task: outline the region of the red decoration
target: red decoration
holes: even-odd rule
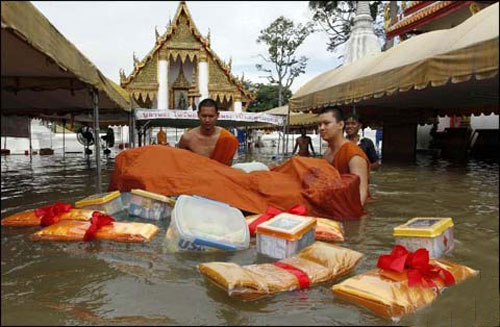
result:
[[[247,227],[249,227],[250,235],[255,237],[255,233],[257,226],[266,221],[281,213],[285,212],[298,215],[303,215],[307,213],[307,208],[303,205],[296,205],[286,211],[282,211],[278,209],[271,206],[268,206],[265,213],[256,219]]]
[[[35,215],[41,219],[40,226],[45,227],[51,225],[59,221],[59,216],[64,213],[68,212],[69,210],[74,209],[72,205],[60,202],[56,202],[55,204],[36,209],[35,210]]]
[[[281,262],[275,262],[271,264],[283,269],[284,269],[293,274],[297,277],[299,284],[299,289],[308,288],[310,284],[310,280],[307,274],[302,270],[298,268],[288,264]]]
[[[91,240],[95,238],[95,235],[99,229],[103,227],[103,226],[110,225],[115,221],[112,217],[106,214],[97,211],[92,212],[91,225],[87,230],[84,236],[84,241],[86,242]]]
[[[413,253],[409,252],[406,248],[400,245],[396,245],[392,250],[390,255],[381,255],[378,260],[377,267],[382,269],[395,271],[396,272],[402,272],[407,269],[408,285],[411,287],[420,285],[425,288],[429,287],[433,287],[437,288],[433,280],[437,279],[440,280],[447,286],[455,284],[455,280],[452,274],[447,270],[435,265],[429,264],[429,254],[427,249],[423,248],[418,249]]]

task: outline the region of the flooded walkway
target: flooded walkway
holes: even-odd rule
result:
[[[39,228],[1,228],[2,325],[79,325],[83,324],[120,325],[212,325],[216,324],[233,325],[385,325],[392,323],[378,317],[364,309],[334,297],[330,289],[333,283],[326,283],[305,290],[282,293],[252,302],[230,298],[227,294],[204,279],[196,268],[200,262],[231,261],[241,264],[261,262],[253,244],[248,250],[231,253],[200,254],[196,253],[163,254],[162,245],[168,221],[155,222],[162,230],[149,244],[121,244],[105,242],[77,243],[33,243],[28,236]],[[345,223],[346,240],[342,245],[366,254],[355,272],[360,273],[375,267],[378,256],[389,252],[393,245],[392,228],[416,216],[453,217],[455,225],[455,249],[446,259],[481,270],[480,276],[448,289],[430,306],[400,321],[397,325],[440,326],[493,326],[499,323],[498,263],[499,227],[498,189],[499,185],[499,162],[470,161],[466,164],[457,164],[420,155],[415,165],[384,165],[371,176],[370,192],[377,197],[365,207],[370,214],[369,219]],[[59,201],[73,203],[95,192],[95,160],[88,166],[81,154],[65,156],[34,156],[32,165],[26,156],[1,157],[1,218],[19,211],[39,207]],[[113,159],[103,164],[103,189],[107,187],[113,168]],[[240,157],[238,161],[255,159],[267,163],[273,162],[272,155],[255,152],[252,157]],[[130,219],[125,213],[118,216],[118,220],[145,221],[136,218]]]

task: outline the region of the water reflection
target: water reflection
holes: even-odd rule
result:
[[[386,325],[392,322],[380,318],[363,309],[334,297],[330,290],[332,283],[325,283],[306,290],[282,293],[255,301],[245,301],[228,297],[225,292],[209,282],[198,271],[199,262],[230,261],[243,265],[267,261],[255,252],[254,242],[250,249],[233,253],[164,253],[162,244],[169,221],[152,222],[162,230],[149,244],[119,244],[110,242],[74,243],[33,243],[28,236],[39,228],[1,228],[2,250],[2,324],[52,324],[56,325],[105,324],[163,325],[168,324],[209,324]],[[450,216],[454,218],[456,246],[448,258],[481,271],[481,277],[448,289],[433,305],[398,322],[404,325],[465,325],[497,325],[499,320],[498,271],[498,167],[498,162],[473,161],[463,164],[419,156],[413,165],[384,165],[372,174],[370,191],[375,197],[366,206],[370,218],[345,223],[346,240],[342,245],[366,254],[355,271],[359,273],[374,268],[378,255],[388,253],[393,245],[392,228],[416,216]],[[34,156],[31,165],[28,156],[1,157],[1,217],[23,210],[50,204],[56,201],[75,202],[95,192],[95,160],[88,166],[83,155],[67,154],[64,160],[59,156]],[[284,159],[273,149],[255,149],[251,155],[240,154],[236,162],[255,160],[275,165]],[[110,158],[102,164],[103,187],[107,187],[113,168],[114,159]],[[116,218],[122,220],[146,221],[125,215]]]

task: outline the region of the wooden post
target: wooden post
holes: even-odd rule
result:
[[[32,141],[31,124],[31,116],[29,116],[28,119],[29,138],[29,147],[30,163],[32,162]]]
[[[67,120],[63,119],[63,161],[65,158],[65,131],[66,121]],[[31,147],[31,142],[30,144],[30,149]]]

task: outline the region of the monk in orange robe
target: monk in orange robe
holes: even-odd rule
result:
[[[214,100],[208,98],[200,102],[198,109],[198,116],[200,120],[200,126],[192,129],[183,134],[179,142],[179,148],[189,150],[203,156],[208,157],[221,163],[227,165],[231,165],[235,153],[239,145],[239,143],[235,136],[223,128],[216,126],[217,119],[219,116],[217,105]]]
[[[363,205],[369,195],[368,186],[370,167],[369,161],[364,151],[355,144],[344,138],[343,131],[345,124],[345,120],[344,115],[341,109],[334,107],[327,107],[322,112],[319,119],[320,133],[322,139],[328,142],[328,149],[325,151],[324,158],[334,166],[338,170],[340,174],[354,174],[360,177],[360,196],[361,202]]]

